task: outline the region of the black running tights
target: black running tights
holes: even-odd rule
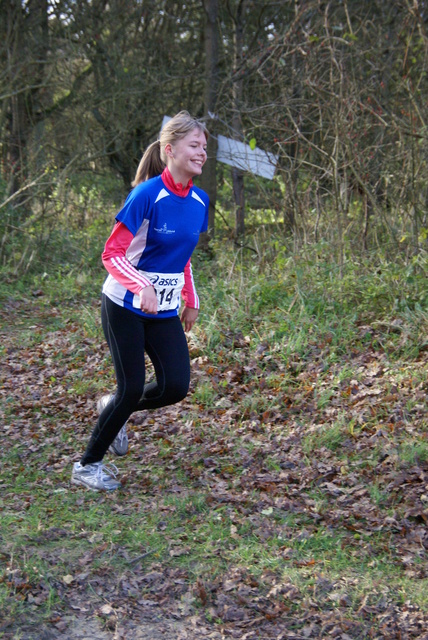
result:
[[[165,318],[145,318],[116,304],[103,295],[101,316],[103,329],[113,360],[117,382],[117,388],[114,398],[101,413],[81,461],[83,465],[101,461],[117,434],[133,412],[139,410],[154,409],[177,403],[185,397],[188,391],[190,378],[190,366],[187,342],[179,317]],[[155,374],[155,380],[146,384],[145,377],[145,352],[153,363]]]

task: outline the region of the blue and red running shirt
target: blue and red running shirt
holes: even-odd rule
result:
[[[141,311],[139,293],[145,287],[154,285],[158,300],[158,313],[155,317],[170,317],[178,314],[181,295],[187,307],[199,309],[199,300],[194,283],[190,257],[198,242],[200,233],[207,231],[209,198],[206,193],[193,185],[192,180],[185,186],[175,183],[167,167],[162,175],[148,180],[138,185],[131,191],[116,218],[116,223],[102,253],[103,264],[109,273],[103,287],[103,293],[114,302],[145,317],[153,317]]]

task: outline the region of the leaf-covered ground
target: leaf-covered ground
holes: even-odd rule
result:
[[[136,413],[129,422],[130,452],[124,459],[114,459],[125,488],[112,495],[95,494],[69,484],[71,467],[82,451],[94,422],[96,398],[113,386],[111,363],[97,324],[52,310],[29,308],[12,301],[2,312],[1,418],[2,440],[0,580],[1,604],[0,638],[38,640],[79,638],[129,640],[222,638],[301,639],[321,638],[406,640],[428,638],[427,572],[428,520],[427,407],[426,351],[412,362],[390,361],[380,347],[351,351],[332,364],[329,341],[315,345],[310,356],[285,362],[268,343],[253,350],[250,339],[238,332],[224,331],[224,349],[214,364],[191,337],[192,388],[188,398],[179,405],[147,414]]]

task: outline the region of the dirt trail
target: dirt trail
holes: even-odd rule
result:
[[[4,633],[2,637],[8,640],[54,640],[200,640],[204,639],[219,640],[223,638],[232,636],[225,636],[219,632],[208,628],[206,624],[199,623],[195,617],[185,620],[175,621],[166,619],[136,622],[132,621],[122,621],[117,624],[111,623],[112,629],[107,629],[105,621],[93,617],[87,618],[76,617],[70,620],[66,629],[61,632],[55,626],[52,628],[27,625],[12,624]]]

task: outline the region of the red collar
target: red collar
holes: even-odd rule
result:
[[[187,186],[183,187],[182,183],[175,183],[175,182],[168,168],[166,166],[161,175],[161,177],[166,187],[176,195],[183,197],[186,197],[193,185],[192,179],[190,179]]]

